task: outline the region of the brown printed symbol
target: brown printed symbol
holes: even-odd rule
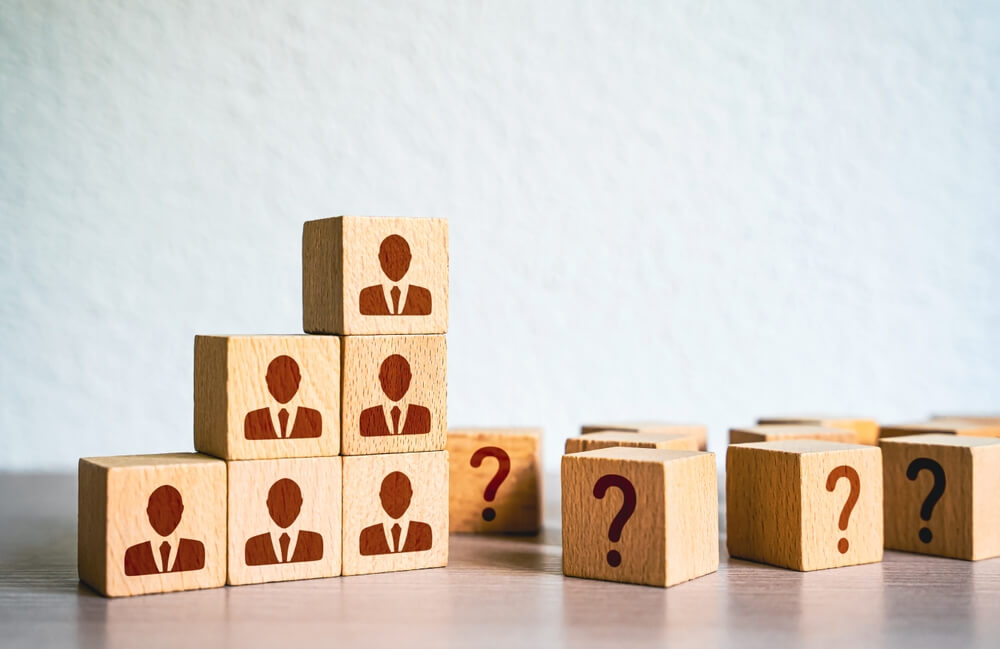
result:
[[[500,486],[509,474],[511,462],[508,454],[502,448],[489,446],[480,448],[473,454],[470,460],[470,465],[474,468],[479,468],[486,457],[494,457],[499,463],[495,474],[488,484],[484,493],[484,499],[488,502],[493,502]],[[482,511],[482,516],[485,521],[490,522],[496,518],[496,511],[491,507],[487,507]]]
[[[393,284],[387,287],[381,284],[367,287],[362,290],[359,297],[359,306],[361,315],[380,316],[398,315],[407,316],[425,316],[431,314],[431,294],[428,289],[411,284],[405,287],[405,297],[399,283],[408,272],[412,256],[409,245],[403,237],[394,234],[384,239],[381,243],[378,256],[383,273]]]
[[[390,408],[383,405],[370,407],[362,411],[360,417],[360,433],[362,437],[370,437],[396,435],[418,435],[430,433],[431,415],[429,408],[415,404],[407,404],[402,409],[398,403],[394,403]],[[398,402],[405,396],[409,389],[412,377],[409,363],[402,355],[394,354],[385,359],[380,367],[379,378],[382,391],[392,402]]]
[[[245,543],[245,561],[247,566],[254,566],[315,561],[323,558],[323,539],[319,533],[299,529],[294,538],[286,531],[281,532],[275,539],[272,533],[268,532],[252,537]],[[303,502],[301,491],[296,482],[286,477],[275,482],[268,491],[267,506],[272,521],[280,528],[286,530],[298,519]]]
[[[432,529],[427,523],[416,521],[403,521],[405,525],[401,525],[399,520],[410,507],[413,493],[409,478],[403,472],[395,471],[388,474],[383,480],[379,494],[383,510],[394,522],[390,525],[388,521],[370,526],[362,530],[359,541],[361,555],[368,556],[431,550],[432,544]]]
[[[205,551],[202,542],[186,538],[168,539],[180,523],[184,508],[180,492],[172,485],[162,485],[151,493],[148,500],[146,512],[151,527],[162,540],[149,540],[129,547],[126,551],[124,559],[124,571],[127,576],[133,576],[201,570],[205,563]],[[156,552],[154,555],[154,543],[156,543]]]
[[[616,474],[607,474],[598,479],[593,490],[593,495],[599,499],[603,499],[608,489],[615,486],[622,492],[623,502],[621,507],[611,523],[608,534],[609,542],[619,542],[624,526],[635,510],[637,498],[634,486],[627,478]],[[618,567],[623,560],[619,551],[612,549],[607,554],[607,562],[612,567]]]
[[[829,474],[826,483],[826,489],[832,493],[835,489],[837,484],[841,478],[847,478],[850,485],[850,492],[839,517],[839,530],[846,531],[851,513],[860,495],[860,477],[855,469],[846,465],[835,467]],[[847,553],[849,547],[848,538],[841,538],[838,543],[838,549],[841,554]]]
[[[244,418],[244,434],[246,439],[253,440],[278,439],[292,438],[296,439],[321,437],[322,431],[322,417],[320,411],[310,408],[300,406],[291,410],[284,407],[267,407],[249,412]],[[289,356],[282,355],[275,358],[269,363],[265,378],[271,396],[280,404],[287,404],[298,392],[301,376],[297,362]]]

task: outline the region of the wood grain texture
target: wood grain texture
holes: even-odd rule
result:
[[[730,445],[727,455],[727,528],[729,553],[734,556],[802,571],[814,570],[881,561],[883,544],[881,451],[877,447],[810,440],[796,440]],[[852,489],[848,479],[837,479],[831,492],[826,488],[832,472],[844,465],[852,467],[860,478],[857,500],[850,512],[846,531],[838,526]],[[840,539],[847,539],[846,552],[839,548]]]
[[[971,560],[976,560],[1000,556],[1000,509],[996,506],[1000,491],[1000,440],[980,437],[923,434],[882,439],[885,494],[885,544],[887,548]],[[943,472],[944,489],[931,511],[929,521],[921,517],[922,507],[938,480],[930,468],[916,470],[915,479],[908,478],[908,467],[919,458],[928,458],[939,465]],[[926,542],[919,537],[922,527],[931,532]]]
[[[447,332],[449,279],[448,225],[446,220],[431,218],[395,218],[345,216],[306,222],[303,231],[303,324],[305,332],[314,333],[354,335],[387,334],[442,334]],[[429,313],[425,315],[363,315],[361,295],[366,288],[397,286],[416,297],[418,291],[424,289],[429,300]],[[401,278],[389,278],[380,262],[380,251],[384,240],[394,234],[405,239],[410,255],[408,266]],[[403,311],[407,298],[402,296],[399,311]]]
[[[716,469],[714,454],[686,451],[615,447],[562,456],[563,572],[569,576],[666,587],[713,572],[718,568],[718,518]],[[610,487],[600,499],[595,496],[595,485],[609,474],[628,480],[634,492],[635,509],[622,527],[619,541],[609,539],[609,529],[627,499],[621,487]],[[612,550],[618,554],[618,566],[608,556]]]
[[[226,465],[220,460],[196,453],[82,458],[78,465],[78,570],[80,578],[102,594],[113,597],[217,587],[224,585],[226,576]],[[180,500],[169,499],[162,513],[151,495],[173,487]],[[164,572],[159,550],[164,541],[174,548]],[[158,530],[153,527],[154,518],[162,527],[164,518],[174,519]]]
[[[338,456],[228,462],[228,584],[234,585],[338,576],[342,573],[342,459]],[[281,534],[288,534],[289,541],[283,562],[281,554]]]
[[[447,360],[446,337],[442,335],[417,335],[413,336],[349,336],[343,338],[343,367],[341,445],[343,455],[359,455],[443,450],[446,443],[447,419]],[[405,373],[410,376],[402,397],[394,399],[398,394],[386,393],[386,386],[391,391]],[[400,407],[401,416],[397,426],[402,434],[389,434],[392,423],[389,417],[393,407]],[[380,425],[380,435],[366,437],[365,432],[371,433],[376,424]],[[416,427],[423,420],[424,428]]]
[[[194,441],[196,450],[228,460],[270,459],[296,457],[333,456],[340,454],[341,344],[339,337],[292,335],[285,336],[196,336],[194,351]],[[285,438],[280,438],[278,413],[282,408],[289,412]],[[298,375],[298,386],[281,382]],[[273,438],[260,438],[269,433],[273,434]],[[288,356],[292,361],[276,360]]]
[[[448,451],[343,457],[344,500],[343,549],[343,575],[355,575],[447,566],[448,558]],[[391,528],[398,523],[401,535],[394,549]],[[405,480],[398,480],[398,474],[404,474]]]
[[[958,419],[945,419],[941,418],[923,422],[889,425],[880,427],[880,440],[887,438],[920,434],[940,434],[985,437],[1000,437],[1000,422],[992,423],[985,421],[977,421]]]
[[[542,432],[541,428],[453,428],[448,431],[447,449],[449,456],[449,528],[451,532],[494,533],[538,533],[542,518],[542,463],[541,458]],[[471,460],[480,449],[491,448],[502,450],[509,460],[509,472],[496,489],[493,499],[487,502],[483,496],[500,467],[500,462],[493,456],[481,458],[478,467],[472,466]],[[483,514],[487,507],[493,514]]]
[[[565,443],[564,452],[568,454],[613,447],[622,447],[698,451],[700,441],[696,435],[660,433],[637,433],[618,431],[604,431],[568,438]]]
[[[742,428],[734,428],[730,430],[730,444],[752,443],[796,439],[809,439],[856,444],[857,435],[854,429],[819,426],[819,425],[774,424]]]
[[[631,432],[694,435],[698,440],[698,450],[705,451],[707,447],[707,427],[699,424],[691,424],[649,421],[633,421],[602,424],[589,424],[581,426],[581,435],[585,435],[600,432]]]
[[[879,426],[876,420],[867,418],[818,416],[787,416],[785,417],[763,417],[758,419],[758,425],[804,425],[840,429],[850,429],[856,433],[856,441],[849,442],[870,445],[877,445],[879,435]]]

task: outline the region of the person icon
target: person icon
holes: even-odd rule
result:
[[[294,359],[286,355],[281,355],[273,359],[268,366],[265,378],[269,392],[279,405],[263,408],[249,412],[244,419],[244,437],[249,440],[314,438],[322,435],[322,414],[317,410],[301,406],[284,407],[297,394],[301,379],[299,367]]]
[[[252,537],[245,543],[245,562],[247,566],[256,566],[315,561],[323,558],[323,538],[318,532],[299,529],[294,524],[299,516],[303,502],[301,491],[296,482],[286,477],[275,482],[269,489],[267,500],[267,507],[272,521],[278,528]]]
[[[427,407],[415,404],[399,403],[409,390],[412,377],[409,363],[402,355],[394,354],[385,359],[380,366],[379,379],[383,394],[392,402],[368,408],[362,411],[360,417],[360,433],[362,437],[398,435],[417,435],[430,433],[431,424],[431,413]]]
[[[364,315],[381,316],[395,315],[412,316],[429,316],[433,307],[430,290],[420,286],[400,283],[408,271],[412,257],[409,245],[403,237],[394,234],[385,238],[381,243],[378,256],[383,273],[393,283],[389,285],[380,284],[363,288],[359,297],[360,314]]]
[[[124,559],[124,571],[127,576],[136,576],[201,570],[205,564],[205,550],[202,542],[186,538],[182,538],[175,534],[184,510],[181,493],[171,485],[161,485],[149,495],[146,511],[149,524],[160,538],[145,541],[127,548]]]
[[[405,519],[403,516],[410,506],[413,493],[409,478],[403,472],[395,471],[388,474],[383,480],[379,494],[383,510],[389,517],[381,522],[363,529],[359,537],[360,552],[362,556],[368,556],[423,551],[430,550],[432,545],[432,529],[427,523]]]

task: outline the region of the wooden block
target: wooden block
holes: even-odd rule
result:
[[[764,417],[757,420],[759,425],[803,425],[852,430],[856,433],[856,441],[850,442],[869,445],[876,445],[878,441],[879,426],[877,422],[872,419],[845,417],[805,416],[796,417]]]
[[[417,334],[446,333],[448,324],[449,257],[447,220],[423,218],[380,218],[344,216],[306,222],[303,231],[303,313],[304,330],[310,333],[357,335],[362,334]]]
[[[663,422],[620,422],[618,423],[585,425],[581,427],[581,434],[586,435],[601,432],[626,432],[694,435],[698,440],[698,449],[704,451],[707,447],[707,426],[695,424],[683,424]]]
[[[541,527],[542,513],[541,483],[542,479],[541,444],[542,430],[537,428],[460,428],[448,430],[447,447],[449,458],[449,528],[451,532],[512,533],[537,533]]]
[[[1000,414],[970,414],[937,415],[933,416],[931,420],[952,420],[965,421],[983,424],[995,424],[1000,425]]]
[[[295,457],[334,456],[340,454],[341,342],[336,336],[196,336],[194,360],[194,447],[202,452],[229,460],[268,459]]]
[[[343,457],[344,502],[343,549],[343,575],[355,575],[447,566],[448,554],[448,451]]]
[[[884,467],[885,547],[894,549],[971,560],[1000,556],[1000,509],[996,506],[1000,492],[1000,439],[941,434],[922,434],[884,439],[881,443]]]
[[[615,447],[565,455],[561,458],[563,569],[565,575],[666,587],[718,570],[718,499],[715,454],[689,451]]]
[[[811,439],[854,444],[857,436],[853,429],[845,428],[834,428],[810,425],[761,425],[747,428],[735,428],[730,430],[730,444],[750,443],[797,439]]]
[[[902,436],[909,436],[919,434],[933,434],[956,435],[984,437],[1000,437],[1000,422],[993,423],[954,419],[936,419],[930,421],[914,423],[883,426],[880,429],[880,439]]]
[[[731,556],[804,571],[876,562],[881,561],[883,549],[882,486],[882,459],[879,447],[812,440],[792,440],[731,445],[727,454],[727,547]]]
[[[659,433],[637,433],[617,431],[603,431],[566,439],[564,452],[568,454],[613,447],[624,447],[675,450],[686,450],[695,451],[699,450],[699,440],[695,435]]]
[[[342,459],[337,457],[236,461],[228,463],[228,583],[232,585],[339,576],[342,563]]]
[[[446,443],[447,360],[446,337],[441,335],[415,336],[351,336],[343,338],[342,454],[347,455],[376,454],[442,450]]]
[[[112,597],[218,587],[224,586],[226,576],[226,466],[223,461],[196,453],[80,458],[78,472],[78,568],[80,579],[102,594]]]

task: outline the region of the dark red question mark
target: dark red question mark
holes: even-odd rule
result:
[[[855,469],[846,465],[835,467],[829,474],[826,483],[827,490],[831,492],[835,490],[837,484],[841,478],[848,478],[850,485],[850,492],[839,517],[839,527],[843,532],[847,529],[850,515],[860,495],[860,477]],[[841,538],[838,543],[838,549],[841,554],[846,553],[849,548],[848,538]]]
[[[616,474],[607,474],[598,479],[594,486],[593,493],[596,498],[603,499],[609,487],[617,487],[623,493],[623,503],[619,511],[613,520],[609,529],[608,537],[611,542],[619,542],[624,526],[636,509],[636,493],[633,485],[627,478]],[[623,559],[617,550],[610,550],[607,555],[608,564],[613,567],[618,567]]]
[[[489,446],[478,449],[471,457],[470,464],[473,468],[479,468],[486,457],[494,457],[498,462],[498,468],[494,476],[488,484],[484,494],[484,499],[488,502],[492,502],[495,498],[498,489],[510,472],[510,457],[502,448]],[[483,519],[488,522],[495,519],[496,513],[492,507],[486,507],[482,513]]]

